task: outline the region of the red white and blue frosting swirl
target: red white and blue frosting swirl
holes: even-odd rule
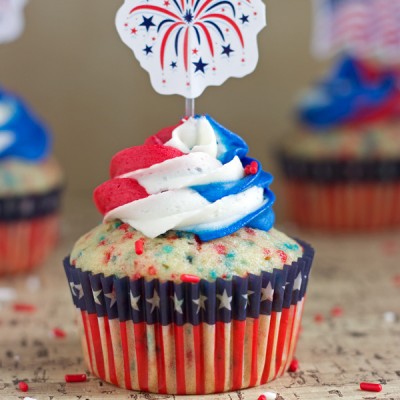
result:
[[[393,69],[387,68],[381,69],[373,67],[365,62],[345,55],[337,63],[328,77],[314,86],[303,98],[300,104],[298,112],[300,120],[311,127],[322,130],[340,125],[357,125],[394,118],[400,116],[400,96],[399,73]]]
[[[240,137],[226,129],[208,116],[198,116],[182,121],[179,125],[164,129],[147,140],[144,145],[125,149],[113,157],[111,164],[111,179],[97,188],[94,194],[95,203],[107,222],[118,218],[152,239],[170,230],[188,231],[198,235],[202,241],[213,240],[230,234],[244,227],[260,229],[267,231],[273,227],[274,215],[272,208],[275,198],[269,187],[273,178],[269,173],[263,171],[259,162],[247,156],[248,146]]]
[[[44,125],[29,109],[25,103],[16,96],[0,88],[0,161],[10,158],[19,159],[28,162],[38,162],[46,158],[49,154],[51,150],[51,138]]]

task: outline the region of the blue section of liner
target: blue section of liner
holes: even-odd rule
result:
[[[263,272],[258,276],[251,274],[243,278],[236,276],[231,280],[218,279],[213,282],[202,280],[197,284],[155,280],[147,281],[143,278],[132,280],[128,278],[106,277],[102,274],[92,274],[71,266],[68,257],[64,261],[64,266],[75,307],[90,314],[95,314],[101,317],[107,316],[112,320],[119,319],[121,322],[131,320],[135,323],[160,324],[164,326],[174,323],[179,326],[189,323],[196,326],[202,323],[213,325],[217,322],[229,323],[233,320],[242,321],[248,318],[257,318],[261,315],[270,315],[272,311],[279,312],[297,304],[305,295],[314,254],[314,250],[306,243],[298,241],[304,250],[303,256],[290,266],[286,265],[281,271],[276,269],[271,272]]]

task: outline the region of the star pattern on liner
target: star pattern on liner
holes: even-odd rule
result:
[[[74,282],[70,282],[70,285],[71,291],[74,297],[78,297],[79,300],[83,298],[84,294],[83,289],[81,284],[75,284]],[[75,289],[78,290],[78,295],[75,291]]]
[[[274,289],[272,287],[271,283],[269,282],[267,286],[267,287],[261,289],[261,302],[266,301],[268,301],[267,300],[272,302],[273,300]]]
[[[150,305],[151,303],[151,312],[150,310],[151,314],[156,308],[160,308],[160,298],[156,290],[154,290],[153,297],[149,299],[146,299],[146,303],[147,301]]]
[[[198,314],[200,311],[200,309],[206,310],[206,307],[205,302],[209,299],[206,296],[200,295],[198,299],[194,299],[192,300],[194,304],[196,304],[198,307],[196,313]]]
[[[156,26],[153,22],[153,16],[152,16],[148,18],[147,19],[144,15],[143,18],[143,22],[139,25],[145,27],[147,32],[149,31],[152,26]]]
[[[242,296],[245,300],[246,301],[245,303],[245,307],[246,309],[249,304],[249,300],[250,302],[249,296],[250,296],[256,292],[249,290],[248,289],[247,294],[242,294]]]
[[[114,289],[109,293],[103,295],[110,300],[110,308],[111,308],[116,304],[117,300],[116,293]]]
[[[205,73],[205,69],[204,68],[209,64],[203,62],[201,56],[198,62],[193,62],[193,63],[195,67],[195,72],[201,71],[199,72]]]
[[[222,295],[217,294],[217,297],[220,301],[219,309],[221,309],[225,308],[230,311],[231,311],[231,308],[232,296],[228,296],[226,289],[224,289],[224,291]]]
[[[294,282],[293,290],[299,290],[301,289],[302,281],[302,275],[300,271]]]
[[[141,297],[140,295],[138,296],[134,296],[132,292],[130,292],[130,300],[132,309],[136,311],[140,311],[138,304],[139,301]]]
[[[179,300],[176,294],[176,292],[173,297],[171,295],[171,299],[172,299],[174,303],[174,307],[175,311],[181,314],[183,314],[182,306],[184,301],[183,299],[181,300]]]
[[[229,43],[227,46],[223,46],[222,44],[222,49],[223,49],[221,53],[223,55],[227,55],[229,57],[232,52],[235,52],[233,51],[235,50],[231,49],[231,45]]]
[[[101,305],[102,305],[101,301],[100,301],[99,296],[102,292],[102,289],[98,289],[100,290],[92,290],[93,297],[96,304]]]
[[[177,62],[176,61],[172,61],[170,65],[171,68],[173,69],[177,68]]]

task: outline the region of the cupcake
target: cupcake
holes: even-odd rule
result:
[[[297,133],[286,138],[280,153],[282,165],[286,179],[288,211],[291,219],[301,227],[343,232],[348,231],[369,231],[400,226],[400,130],[399,117],[400,93],[396,73],[376,67],[372,67],[365,62],[346,57],[341,59],[330,76],[308,93],[300,104],[299,113],[300,124]]]
[[[44,261],[56,244],[59,234],[59,207],[62,182],[62,173],[56,161],[50,156],[51,146],[50,137],[45,127],[20,99],[4,90],[0,90],[0,236],[1,240],[0,249],[0,274],[16,273],[28,271],[39,265]]]
[[[98,209],[104,216],[104,222],[79,239],[64,264],[74,303],[80,316],[83,351],[89,370],[103,380],[127,389],[157,393],[201,395],[241,389],[263,384],[283,374],[292,360],[296,347],[313,252],[308,244],[288,237],[274,228],[273,195],[269,188],[273,176],[262,170],[259,162],[247,156],[248,148],[243,140],[206,115],[183,120],[178,126],[164,129],[147,140],[144,145],[123,150],[112,159],[110,171],[111,179],[94,190],[94,199]]]

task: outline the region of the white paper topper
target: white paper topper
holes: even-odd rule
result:
[[[23,11],[26,4],[28,0],[0,0],[0,43],[4,43],[12,41],[16,39],[20,36],[23,31],[24,27],[24,16]]]
[[[265,7],[261,0],[126,0],[117,15],[116,22],[118,31],[122,39],[132,50],[143,68],[149,72],[153,88],[161,94],[178,94],[190,99],[200,96],[206,87],[212,85],[220,85],[230,77],[242,77],[250,73],[255,69],[258,59],[257,35],[266,24]]]
[[[313,50],[316,56],[326,58],[341,52],[345,52],[361,58],[375,58],[386,63],[398,63],[400,59],[400,0],[314,0],[314,23]]]

